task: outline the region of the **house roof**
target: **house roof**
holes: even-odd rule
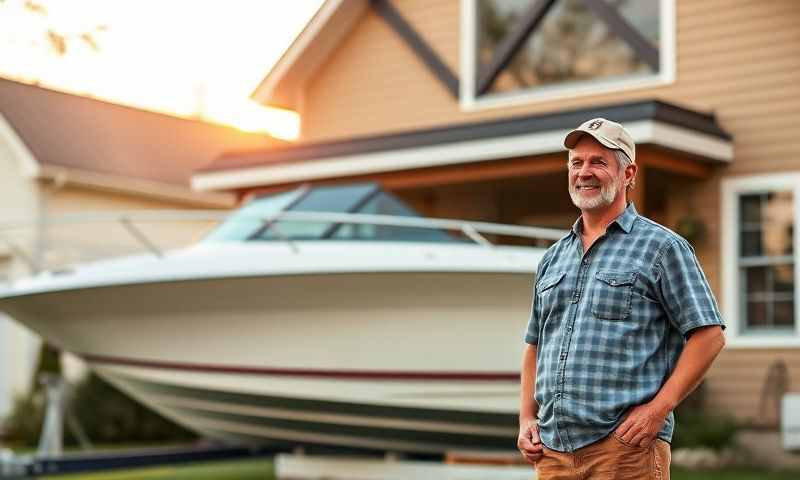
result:
[[[233,128],[129,107],[0,78],[0,120],[4,119],[40,167],[63,168],[106,177],[110,176],[134,182],[148,182],[188,188],[192,171],[228,150],[260,148],[285,143],[264,134],[245,133]]]
[[[706,162],[729,162],[733,154],[732,137],[719,126],[714,115],[695,111],[657,100],[648,100],[480,122],[441,126],[434,128],[324,142],[282,146],[270,149],[226,153],[210,164],[198,170],[192,180],[193,187],[202,190],[241,188],[310,180],[492,160],[551,153],[563,150],[562,141],[566,133],[589,118],[604,117],[625,124],[637,143],[657,145],[688,154]]]
[[[316,13],[251,95],[253,99],[264,104],[293,110],[297,110],[298,103],[301,90],[316,71],[336,49],[346,35],[366,12],[371,0],[325,0]]]

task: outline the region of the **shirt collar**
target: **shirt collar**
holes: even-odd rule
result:
[[[624,211],[615,219],[610,223],[612,224],[616,223],[626,234],[630,232],[637,217],[638,217],[638,213],[635,208],[633,202],[628,202]],[[582,216],[579,216],[577,220],[574,223],[571,230],[574,235],[580,236],[582,229]]]

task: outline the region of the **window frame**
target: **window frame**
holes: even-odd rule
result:
[[[800,273],[800,201],[800,171],[789,172],[723,179],[721,191],[721,241],[720,258],[723,299],[722,310],[727,328],[728,346],[736,348],[800,347]],[[761,194],[779,191],[791,191],[793,196],[794,220],[793,258],[794,264],[794,328],[781,329],[771,332],[761,329],[745,330],[744,321],[740,271],[742,264],[740,254],[740,217],[739,200],[742,195]]]
[[[660,62],[658,74],[630,78],[593,80],[565,85],[556,85],[540,87],[530,90],[476,96],[477,80],[478,0],[461,0],[460,77],[459,101],[462,111],[473,111],[494,108],[510,107],[554,100],[588,96],[612,92],[621,92],[638,89],[659,87],[674,83],[676,75],[676,15],[675,0],[660,0]]]

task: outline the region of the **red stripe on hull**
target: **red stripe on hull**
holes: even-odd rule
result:
[[[161,369],[201,372],[276,376],[316,378],[326,378],[356,380],[373,380],[396,381],[403,380],[436,381],[448,380],[457,381],[486,381],[490,382],[499,381],[506,382],[519,380],[519,373],[505,372],[424,372],[390,371],[346,370],[272,368],[229,366],[157,361],[87,354],[77,354],[90,363],[108,364]]]

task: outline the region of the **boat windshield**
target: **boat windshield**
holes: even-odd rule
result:
[[[209,235],[204,241],[276,241],[288,239],[295,240],[349,240],[394,241],[451,242],[463,243],[469,241],[440,229],[364,224],[356,224],[283,220],[269,221],[279,212],[306,212],[351,213],[415,217],[422,217],[417,212],[392,195],[383,191],[374,183],[354,184],[316,187],[312,188],[302,187],[292,191],[258,197],[237,211]]]

